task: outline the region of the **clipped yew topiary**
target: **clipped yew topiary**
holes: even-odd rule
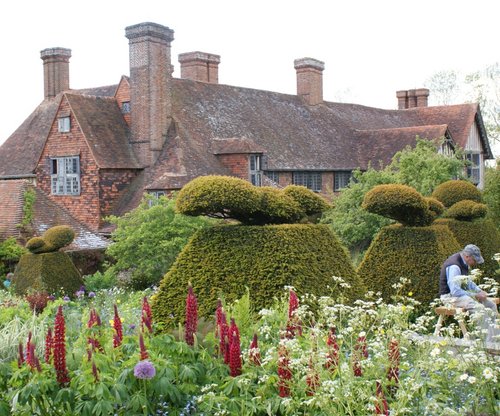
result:
[[[423,198],[427,201],[429,208],[429,209],[433,215],[434,219],[435,218],[441,215],[445,211],[445,207],[444,206],[440,201],[433,197],[425,197]]]
[[[298,202],[292,197],[284,193],[280,189],[269,187],[261,187],[257,189],[260,196],[260,201],[257,209],[252,216],[252,222],[256,224],[271,224],[294,223],[298,221],[304,216],[304,212]]]
[[[275,297],[280,295],[284,286],[291,285],[301,294],[330,295],[342,293],[349,299],[355,299],[364,293],[364,288],[351,263],[347,251],[326,225],[300,224],[257,226],[227,225],[201,230],[194,236],[177,258],[175,263],[162,280],[158,292],[153,296],[152,305],[155,320],[163,323],[169,327],[184,320],[186,292],[190,281],[197,296],[200,316],[210,317],[215,310],[218,297],[222,295],[228,303],[242,297],[248,286],[251,299],[251,303],[255,310],[271,306]],[[340,276],[351,284],[352,288],[348,289],[339,288],[331,277]]]
[[[413,226],[421,226],[428,225],[433,221],[434,217],[429,209],[429,205],[426,199],[417,191],[413,188],[405,185],[395,184],[377,185],[366,194],[362,204],[363,208],[372,213],[380,215],[396,220],[404,225]]]
[[[73,241],[75,234],[70,227],[62,225],[53,227],[49,229],[40,237],[35,237],[29,240],[26,245],[30,253],[24,254],[20,259],[14,273],[13,285],[17,294],[23,295],[31,291],[43,291],[47,293],[73,295],[83,284],[83,279],[69,257],[65,252],[59,250],[68,245]]]
[[[454,204],[449,208],[445,211],[444,217],[449,218],[466,221],[471,221],[478,218],[483,218],[487,215],[487,205],[470,200],[463,200]]]
[[[401,277],[409,279],[411,283],[405,290],[404,296],[409,291],[413,292],[414,298],[426,305],[440,295],[438,290],[440,270],[442,263],[447,257],[463,248],[457,241],[449,228],[444,225],[434,225],[423,227],[412,227],[396,224],[382,228],[371,244],[357,270],[367,289],[376,292],[380,291],[385,301],[391,301],[391,297],[397,293],[393,285],[399,282]]]
[[[464,180],[450,180],[438,185],[433,192],[431,196],[441,201],[446,208],[449,208],[457,202],[464,200],[471,200],[477,202],[482,202],[482,197],[481,192],[475,185],[468,181]]]
[[[500,284],[500,276],[498,273],[498,263],[492,258],[494,254],[500,252],[500,232],[496,229],[492,220],[488,218],[482,218],[472,221],[466,221],[455,219],[440,219],[436,220],[436,224],[442,224],[447,225],[452,232],[462,248],[469,244],[476,244],[480,249],[485,262],[481,265],[475,266],[483,271],[485,276],[495,278]]]
[[[320,214],[325,211],[332,207],[326,202],[324,198],[307,188],[303,186],[293,185],[288,185],[281,191],[285,194],[288,195],[294,199],[299,204],[303,211],[306,216],[314,216]]]

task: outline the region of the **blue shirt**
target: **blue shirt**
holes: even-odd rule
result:
[[[446,268],[447,283],[450,290],[450,295],[454,297],[470,296],[470,292],[480,292],[480,290],[475,283],[470,280],[470,278],[467,278],[466,288],[462,290],[460,280],[455,277],[462,275],[460,268],[456,265],[451,265]]]
[[[11,281],[7,279],[3,282],[4,287],[8,289],[10,287],[11,283]]]

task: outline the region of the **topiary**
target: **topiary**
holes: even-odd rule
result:
[[[380,291],[385,301],[391,301],[391,297],[396,295],[397,291],[393,286],[402,278],[410,279],[410,285],[404,290],[413,292],[415,299],[426,305],[439,295],[439,278],[441,265],[446,258],[461,249],[462,245],[458,243],[450,229],[443,225],[433,225],[425,227],[409,227],[396,224],[382,228],[371,244],[357,270],[367,289],[376,292]]]
[[[303,211],[306,216],[313,216],[318,215],[327,210],[333,207],[326,202],[324,198],[307,188],[303,186],[293,185],[287,185],[282,191],[283,193],[292,197],[299,204]]]
[[[475,185],[468,181],[464,180],[451,180],[441,184],[436,187],[431,196],[441,201],[446,208],[449,208],[457,202],[464,200],[471,200],[477,202],[482,202],[481,192]]]
[[[444,217],[449,218],[453,218],[458,220],[467,221],[471,221],[478,218],[484,218],[486,215],[488,210],[486,205],[481,203],[476,202],[471,200],[463,200],[454,204],[449,208],[445,211]]]
[[[429,208],[429,209],[435,218],[441,215],[445,211],[445,207],[444,206],[440,201],[433,197],[425,197],[423,198],[427,201]]]
[[[393,219],[405,225],[412,226],[421,226],[428,225],[433,221],[433,216],[429,209],[429,205],[425,198],[415,189],[405,185],[395,184],[385,184],[376,186],[368,192],[366,194],[363,201],[362,206],[367,211]]]
[[[295,223],[304,216],[304,212],[299,204],[295,199],[276,188],[268,187],[259,187],[258,192],[260,196],[260,202],[257,209],[250,218],[245,219],[244,223],[265,224]]]
[[[255,310],[271,306],[283,287],[289,285],[294,286],[298,293],[310,293],[316,295],[342,295],[349,299],[355,299],[363,294],[364,288],[351,263],[347,251],[326,225],[300,224],[254,226],[232,225],[220,226],[202,230],[196,233],[177,258],[173,266],[160,283],[159,291],[153,296],[152,307],[155,319],[168,327],[184,321],[186,290],[190,281],[198,299],[198,312],[200,316],[208,317],[212,315],[217,305],[217,298],[222,295],[230,303],[244,295],[248,286],[252,305]],[[350,289],[339,288],[331,276],[335,275],[343,278],[352,285]]]
[[[33,237],[27,242],[26,247],[33,253],[44,253],[56,251],[68,245],[74,240],[75,234],[71,227],[64,225],[52,227],[45,231],[41,237]]]
[[[204,176],[194,179],[184,186],[178,193],[176,201],[176,208],[179,213],[186,215],[196,216],[201,215],[226,218],[232,218],[243,221],[250,216],[258,209],[260,202],[260,196],[256,188],[247,181],[235,177],[211,175],[209,176]]]

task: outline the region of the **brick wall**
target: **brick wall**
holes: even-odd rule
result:
[[[58,133],[58,116],[69,114],[70,110],[68,103],[64,98],[61,104],[58,114],[55,119],[52,126],[38,165],[36,169],[37,181],[38,186],[53,200],[69,210],[75,218],[88,225],[94,231],[98,230],[100,218],[99,195],[99,181],[98,168],[85,140],[82,132],[73,116],[71,114],[71,129],[69,133]],[[52,195],[51,188],[51,157],[80,156],[80,182],[81,192],[79,196],[67,195]]]
[[[218,155],[218,158],[223,165],[231,171],[231,174],[242,179],[249,180],[249,168],[248,163],[249,163],[247,154],[225,154],[221,155]]]
[[[127,187],[140,171],[141,170],[125,169],[101,169],[99,172],[99,176],[100,214],[102,218],[110,214],[114,204],[123,193]]]
[[[122,77],[116,92],[115,97],[120,108],[121,110],[122,106],[122,102],[130,102],[131,98],[130,97],[130,86],[126,78]],[[130,112],[128,113],[124,113],[123,115],[125,120],[130,127],[131,119],[131,114]]]

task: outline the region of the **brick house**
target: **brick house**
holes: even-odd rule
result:
[[[478,104],[431,107],[427,105],[429,89],[397,91],[398,110],[387,110],[358,105],[323,101],[322,83],[324,63],[311,58],[296,59],[294,63],[297,79],[297,95],[292,95],[218,84],[219,55],[200,52],[179,54],[180,78],[174,78],[170,49],[174,34],[170,28],[153,23],[142,23],[125,28],[125,34],[129,41],[130,75],[121,77],[117,85],[81,90],[71,90],[69,82],[69,62],[71,50],[63,48],[52,48],[41,51],[44,74],[44,100],[0,148],[0,181],[29,180],[36,184],[37,190],[95,233],[108,233],[109,228],[103,219],[110,214],[121,215],[137,205],[145,192],[159,195],[179,188],[197,176],[211,174],[231,175],[246,179],[257,185],[268,184],[279,186],[298,183],[323,194],[337,191],[346,186],[354,169],[366,169],[369,165],[388,164],[395,152],[415,143],[416,136],[429,139],[444,138],[442,151],[452,151],[457,146],[463,148],[473,163],[468,172],[479,187],[483,184],[485,159],[493,158]]]

